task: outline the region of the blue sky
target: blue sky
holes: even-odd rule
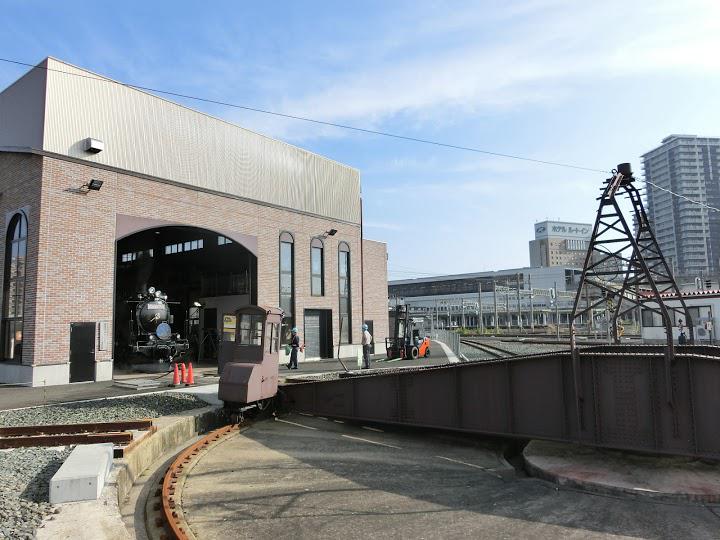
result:
[[[0,57],[35,63],[50,55],[125,82],[373,129],[500,152],[603,169],[630,160],[639,173],[639,157],[671,132],[720,136],[720,2],[713,0],[654,0],[586,2],[551,0],[454,2],[316,2],[123,2],[105,3],[3,0],[0,22]],[[594,220],[595,196],[605,175],[539,165],[384,138],[188,101],[188,105],[359,168],[362,176],[366,237],[388,242],[390,279],[526,266],[534,222],[547,218],[590,222]],[[0,87],[5,87],[25,71],[0,62]]]

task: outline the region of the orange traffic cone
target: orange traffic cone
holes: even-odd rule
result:
[[[194,385],[195,384],[194,379],[192,363],[190,362],[189,364],[187,376],[186,386]]]
[[[172,386],[178,386],[180,383],[180,376],[178,368],[178,365],[175,361],[174,365],[173,378]]]
[[[187,375],[185,363],[182,363],[181,366],[181,372],[182,378],[181,376],[182,382],[182,383],[186,383],[187,381]]]

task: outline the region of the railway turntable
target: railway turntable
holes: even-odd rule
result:
[[[174,491],[173,513],[184,517],[182,526],[187,538],[322,538],[364,539],[369,538],[611,538],[642,537],[711,538],[717,531],[717,518],[703,506],[682,505],[609,497],[569,490],[517,473],[504,457],[509,447],[496,441],[482,441],[466,436],[450,437],[432,430],[390,429],[373,424],[339,422],[324,418],[292,414],[249,424],[226,434],[184,464]]]

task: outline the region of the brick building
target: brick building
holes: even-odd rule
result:
[[[195,354],[215,360],[229,353],[235,325],[233,310],[248,303],[283,307],[286,311],[285,332],[294,324],[307,343],[305,358],[354,355],[361,338],[360,325],[367,320],[380,344],[387,333],[386,244],[363,239],[359,174],[357,170],[48,57],[0,94],[0,202],[7,240],[0,244],[2,261],[2,357],[0,361],[0,382],[52,384],[111,378],[114,362],[125,358],[132,340],[134,298],[152,286],[169,295],[172,330],[194,341]]]

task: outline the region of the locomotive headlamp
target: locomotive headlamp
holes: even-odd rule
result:
[[[148,289],[148,293],[150,294],[154,294],[155,292],[155,288],[153,287],[149,287]]]
[[[154,294],[156,298],[160,298],[162,293],[161,292],[160,290],[156,290],[155,292],[154,290]]]

